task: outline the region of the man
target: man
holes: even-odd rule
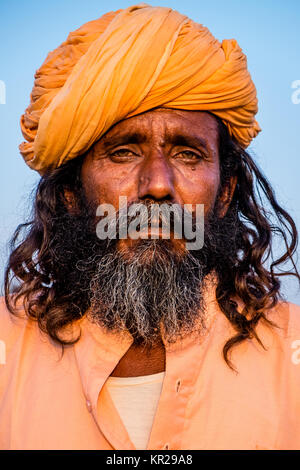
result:
[[[0,372],[0,446],[8,449],[300,449],[300,307],[281,300],[279,276],[291,274],[300,279],[293,258],[297,243],[297,231],[292,219],[277,202],[273,190],[245,149],[260,130],[255,118],[257,110],[256,90],[247,69],[246,58],[234,39],[219,43],[205,27],[170,9],[142,4],[108,14],[79,28],[57,49],[51,53],[36,74],[31,102],[20,122],[27,142],[19,146],[26,163],[41,174],[35,197],[32,221],[18,228],[6,273],[6,294],[1,309],[1,339],[5,356]],[[189,248],[187,231],[180,238],[177,231],[189,221],[197,239],[204,218],[204,242]],[[280,258],[271,260],[273,234],[277,234],[285,241],[285,251]],[[167,237],[162,211],[152,227],[152,208],[166,208],[172,223]],[[132,236],[136,203],[146,208],[146,217],[139,219],[139,237]],[[281,264],[291,261],[292,270],[283,272]],[[198,207],[203,207],[202,218],[197,216]]]

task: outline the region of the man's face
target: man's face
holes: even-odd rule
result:
[[[65,273],[65,283],[70,279],[70,289],[89,301],[90,314],[93,319],[107,328],[120,331],[125,328],[129,330],[136,341],[151,345],[159,338],[162,325],[167,339],[171,341],[195,330],[195,321],[200,318],[199,333],[205,326],[205,305],[204,296],[206,275],[227,267],[227,260],[230,256],[236,222],[224,225],[224,216],[231,199],[231,190],[219,192],[220,172],[218,148],[218,122],[209,113],[158,109],[126,120],[115,125],[93,147],[84,159],[81,173],[83,192],[75,195],[79,201],[80,213],[71,211],[56,225],[56,262]],[[132,203],[140,202],[147,206],[162,203],[177,204],[182,207],[186,204],[203,204],[205,217],[204,244],[201,249],[189,250],[185,245],[185,239],[143,239],[138,240],[117,238],[109,242],[97,238],[95,227],[96,214],[95,209],[100,204],[110,204],[119,210],[119,196],[126,196],[128,208]]]
[[[216,119],[207,112],[173,110],[160,108],[122,121],[111,128],[95,145],[85,158],[82,169],[82,183],[87,200],[96,206],[103,203],[112,204],[117,211],[119,207],[119,196],[126,196],[128,203],[149,200],[156,202],[164,201],[181,205],[190,204],[204,204],[204,216],[208,215],[215,203],[220,181],[220,174],[218,148],[218,127]],[[132,247],[136,242],[129,238],[119,241],[123,250]],[[171,239],[178,250],[183,241]]]

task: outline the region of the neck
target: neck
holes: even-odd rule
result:
[[[150,349],[146,349],[142,346],[138,346],[133,344],[119,362],[111,374],[111,376],[118,377],[132,377],[145,375],[149,375],[165,371],[165,348],[163,342],[159,341]]]

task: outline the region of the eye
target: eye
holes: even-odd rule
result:
[[[199,154],[195,152],[189,150],[185,150],[180,152],[175,155],[175,158],[181,158],[182,160],[189,161],[194,161],[200,160],[206,158],[201,154]]]
[[[125,148],[121,149],[119,149],[115,151],[110,153],[109,156],[113,161],[119,162],[124,161],[128,161],[133,158],[136,154],[130,150]]]

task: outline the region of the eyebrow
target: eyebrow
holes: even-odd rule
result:
[[[184,135],[186,134],[180,133],[182,134],[177,134],[173,136],[171,136],[166,139],[166,143],[168,143],[172,144],[176,146],[201,147],[205,149],[209,150],[209,147],[205,139],[202,138],[198,136]]]
[[[138,144],[144,143],[148,140],[147,139],[145,135],[137,132],[128,132],[124,134],[118,134],[114,135],[111,137],[106,137],[102,142],[105,149],[109,147],[111,147],[115,145]]]
[[[106,137],[102,142],[104,149],[117,145],[136,144],[141,144],[146,142],[147,138],[144,134],[137,132],[125,132],[127,133],[114,135],[111,137]],[[201,147],[207,150],[210,150],[210,146],[208,144],[206,140],[198,136],[192,135],[187,135],[181,132],[177,134],[166,137],[165,142],[167,144],[171,144],[177,146],[197,147]]]

